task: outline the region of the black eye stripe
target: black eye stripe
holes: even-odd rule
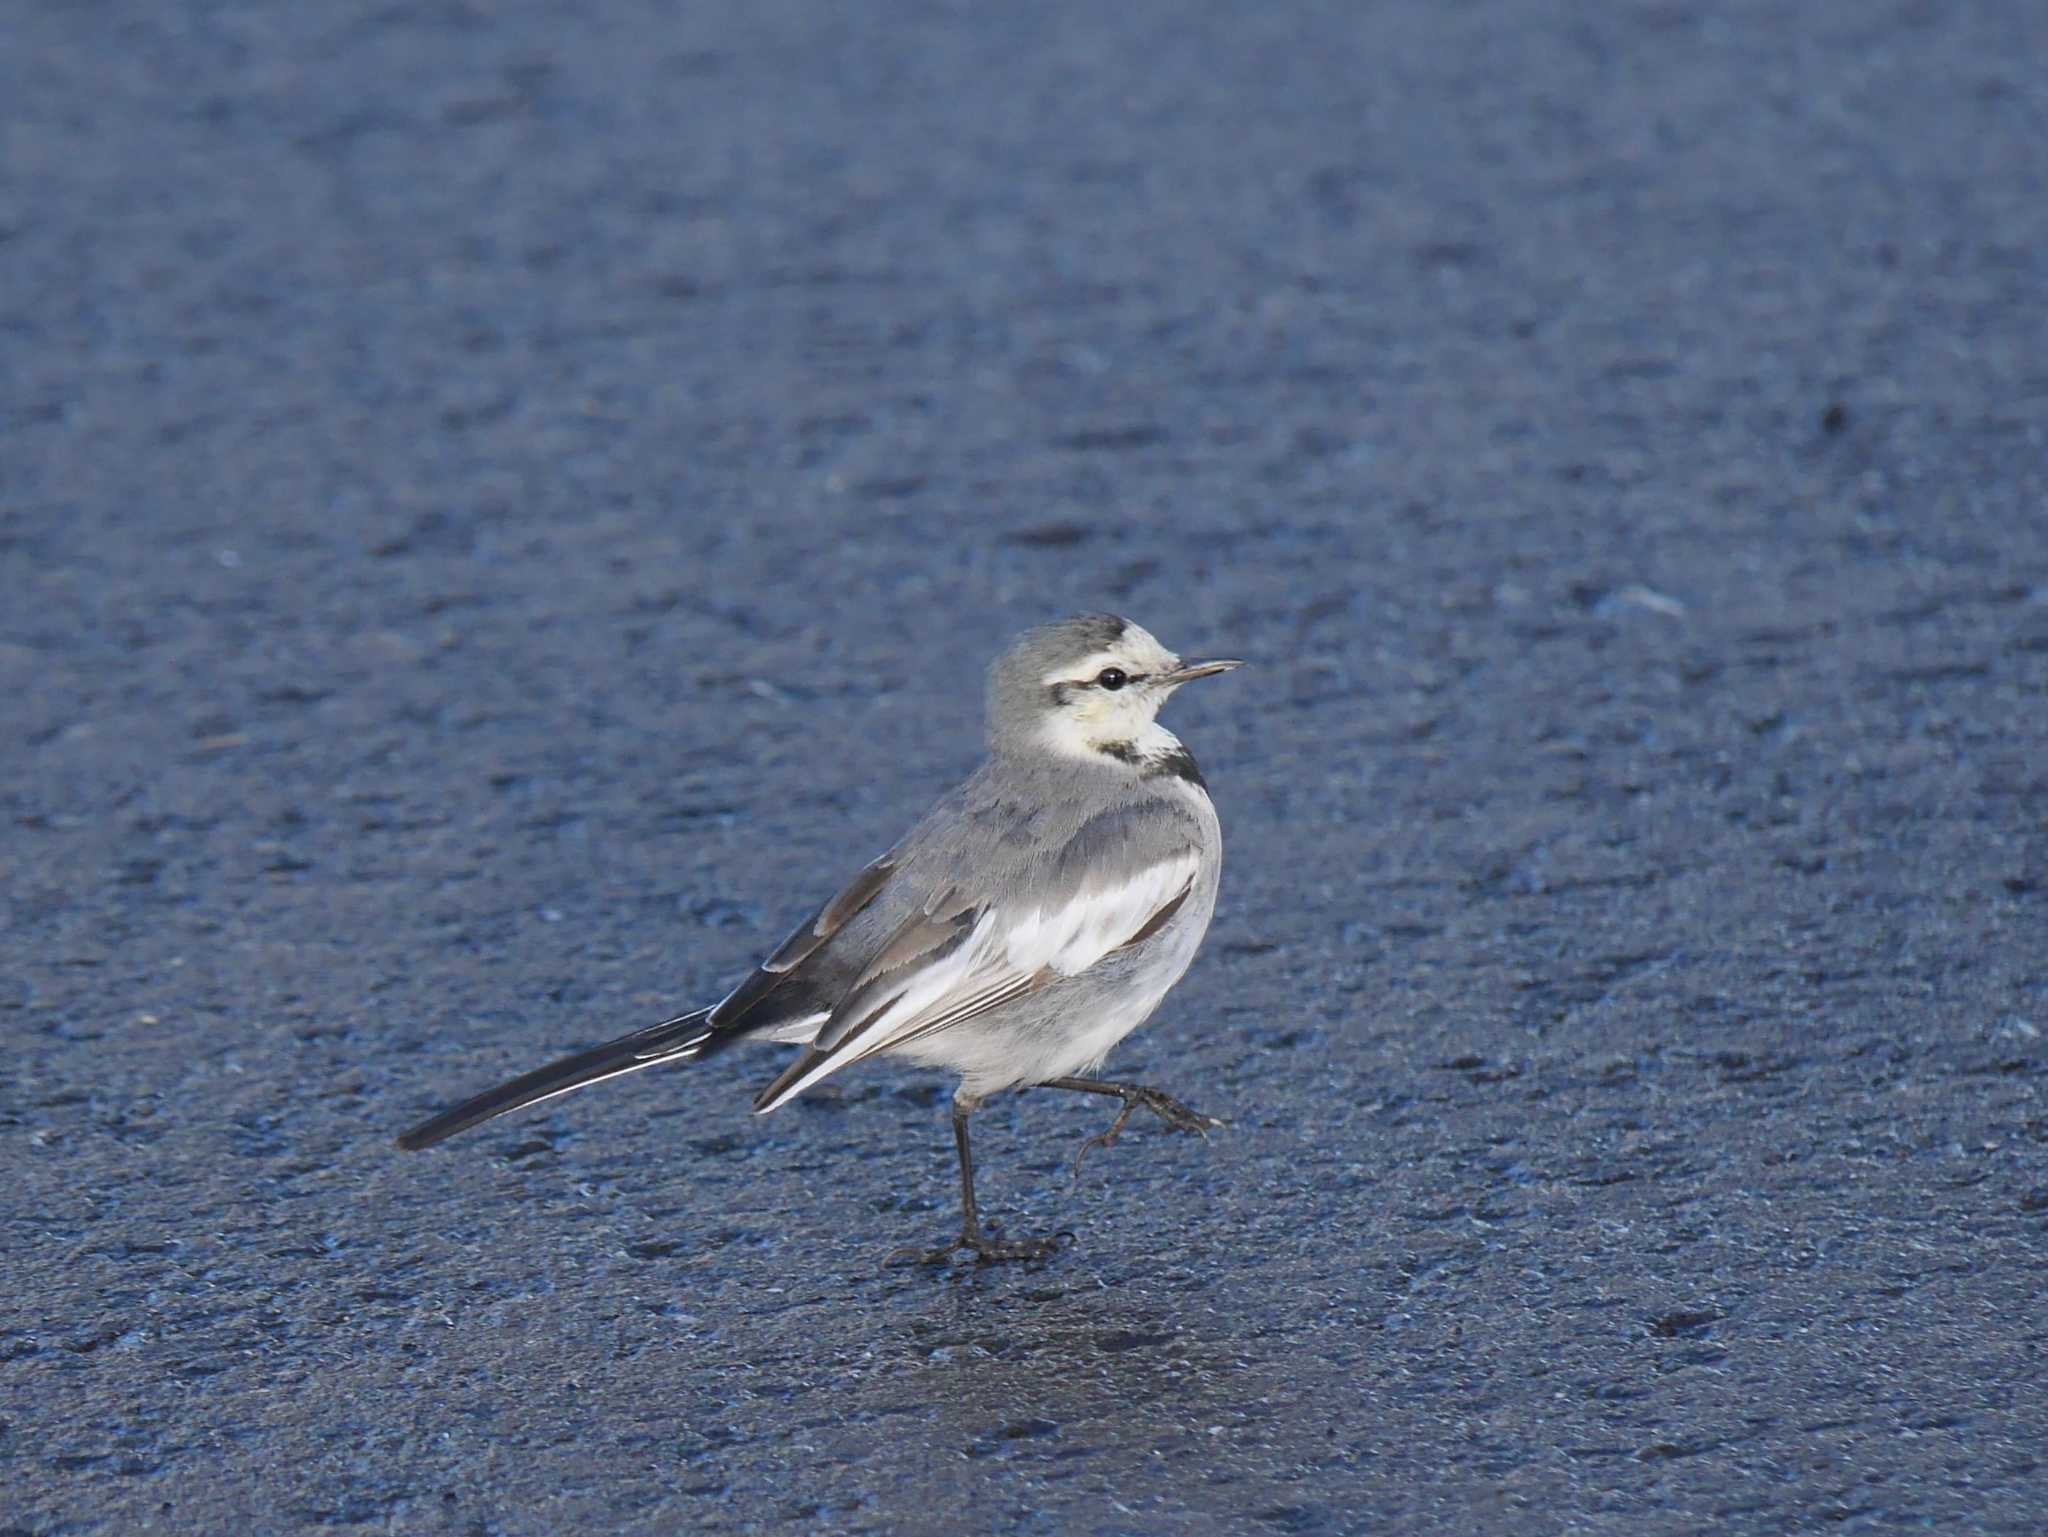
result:
[[[1064,705],[1074,690],[1099,688],[1113,692],[1147,681],[1151,675],[1144,673],[1128,673],[1119,668],[1108,667],[1091,677],[1059,682],[1050,685],[1055,704]]]

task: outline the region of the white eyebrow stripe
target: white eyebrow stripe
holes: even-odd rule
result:
[[[1105,667],[1123,664],[1118,653],[1103,651],[1094,654],[1079,663],[1061,667],[1044,675],[1040,682],[1047,686],[1058,684],[1090,681]]]

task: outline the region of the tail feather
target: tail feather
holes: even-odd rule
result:
[[[693,1059],[714,1041],[717,1032],[704,1022],[710,1010],[699,1010],[557,1060],[463,1102],[410,1129],[397,1139],[397,1146],[408,1151],[424,1149],[494,1117],[603,1081],[666,1063]]]

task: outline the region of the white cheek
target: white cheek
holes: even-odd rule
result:
[[[1102,743],[1131,743],[1142,751],[1156,750],[1161,742],[1172,746],[1176,741],[1153,722],[1154,711],[1141,693],[1115,694],[1093,691],[1047,718],[1043,738],[1058,751],[1079,755],[1096,756]]]
[[[1077,755],[1093,753],[1089,743],[1094,734],[1089,725],[1074,712],[1060,711],[1046,719],[1042,732],[1042,739],[1056,751]]]
[[[1085,695],[1075,708],[1069,712],[1076,721],[1091,732],[1113,727],[1118,715],[1118,701],[1115,695],[1096,690]]]

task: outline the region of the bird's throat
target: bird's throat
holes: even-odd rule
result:
[[[1172,777],[1202,787],[1204,781],[1192,753],[1169,731],[1153,722],[1138,737],[1091,740],[1086,745],[1092,753],[1134,768],[1143,778]]]

